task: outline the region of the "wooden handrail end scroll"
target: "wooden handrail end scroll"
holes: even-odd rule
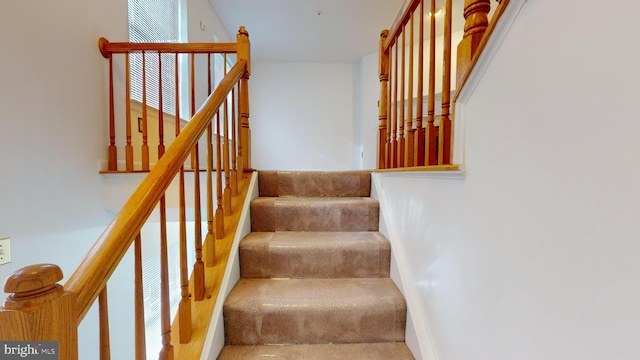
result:
[[[98,43],[99,49],[104,58],[108,58],[110,57],[110,53],[108,52],[106,48],[109,43],[109,42],[106,38],[102,37],[98,40]]]

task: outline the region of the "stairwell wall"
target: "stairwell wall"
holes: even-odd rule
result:
[[[618,2],[615,10],[603,10],[601,2],[592,0],[576,3],[543,0],[526,2],[474,91],[462,97],[458,105],[464,117],[464,136],[455,139],[464,143],[465,180],[429,179],[392,174],[378,174],[393,218],[388,220],[407,250],[408,261],[438,360],[579,359],[635,359],[639,356],[640,314],[637,310],[640,294],[636,285],[638,274],[640,192],[637,183],[640,172],[635,165],[640,148],[640,124],[636,119],[640,73],[634,55],[635,35],[640,29],[634,15],[640,6],[632,0]]]
[[[127,34],[127,1],[107,2],[93,0],[29,1],[3,1],[0,5],[0,42],[2,49],[0,61],[0,106],[2,117],[0,124],[0,162],[2,169],[0,192],[0,237],[11,237],[12,263],[0,266],[0,278],[4,281],[10,273],[22,267],[36,263],[54,263],[61,267],[68,277],[113,216],[106,212],[102,203],[102,181],[97,164],[106,151],[107,97],[108,81],[104,70],[105,63],[97,48],[97,39],[102,36],[126,40]],[[95,313],[90,313],[80,330],[80,357],[89,359],[97,349],[97,321]],[[128,287],[124,281],[122,293],[114,292],[110,305],[116,309],[120,306],[118,293],[126,299]],[[113,336],[114,344],[129,342],[127,332],[123,331]],[[114,347],[113,356],[121,358],[128,357]],[[117,271],[114,278],[121,279],[121,274]],[[122,315],[129,316],[124,309]]]
[[[356,74],[356,65],[348,63],[253,63],[250,83],[252,148],[260,150],[252,152],[252,167],[263,170],[351,170],[355,161],[354,136],[354,78]]]

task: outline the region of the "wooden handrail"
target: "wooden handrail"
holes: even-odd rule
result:
[[[404,4],[399,12],[390,29],[386,39],[383,45],[383,49],[386,51],[390,46],[394,44],[397,36],[402,30],[405,24],[408,22],[412,15],[420,4],[420,0],[405,0]]]
[[[98,43],[101,54],[106,58],[109,58],[111,54],[117,54],[141,52],[143,51],[169,53],[198,53],[202,54],[211,53],[238,53],[238,43],[141,43],[119,42],[110,42],[105,38],[100,38]]]
[[[227,95],[244,74],[247,68],[247,60],[239,59],[220,84],[208,98],[181,133],[150,172],[113,220],[66,282],[65,286],[66,290],[76,294],[77,308],[76,315],[78,322],[82,320],[101,291],[147,219],[197,142],[207,128],[216,111],[226,99]]]

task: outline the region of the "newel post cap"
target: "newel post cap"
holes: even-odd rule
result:
[[[4,307],[8,309],[19,309],[34,306],[60,296],[64,291],[62,286],[56,283],[64,278],[62,271],[57,265],[51,264],[35,264],[23,268],[16,271],[7,278],[4,285],[4,292],[12,294],[5,300]]]

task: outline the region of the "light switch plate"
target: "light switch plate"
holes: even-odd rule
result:
[[[0,240],[0,265],[5,264],[11,262],[10,239],[11,238],[3,238],[1,239]]]

